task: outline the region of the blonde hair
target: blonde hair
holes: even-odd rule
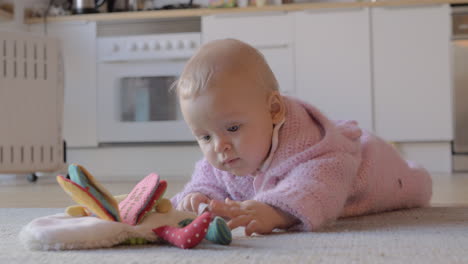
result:
[[[178,97],[185,98],[195,97],[208,88],[210,81],[224,74],[234,72],[239,73],[243,76],[247,76],[260,87],[268,91],[278,91],[279,87],[278,83],[271,69],[262,54],[255,48],[243,42],[233,39],[224,39],[210,42],[202,46],[196,54],[187,62],[181,75],[177,81],[172,85],[171,90],[175,90]]]

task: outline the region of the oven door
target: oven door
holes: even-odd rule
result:
[[[168,142],[195,141],[190,130],[183,120],[175,93],[168,90],[180,74],[186,61],[186,60],[159,60],[155,61],[107,62],[101,62],[98,66],[98,143],[156,142]]]

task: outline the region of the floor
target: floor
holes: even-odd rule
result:
[[[54,177],[46,176],[39,178],[37,182],[32,183],[28,182],[25,176],[0,175],[0,208],[13,208],[17,207],[24,208],[36,208],[65,207],[74,203],[71,199],[59,186],[56,182]],[[468,204],[468,173],[463,174],[433,174],[433,197],[431,203],[434,205],[443,205]],[[128,193],[138,181],[104,181],[100,183],[109,191],[115,195]],[[180,190],[185,185],[185,180],[174,180],[166,179],[168,182],[168,188],[164,197],[171,197]]]

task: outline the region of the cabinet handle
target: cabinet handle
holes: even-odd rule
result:
[[[348,8],[334,8],[320,9],[322,8],[316,9],[307,9],[303,11],[302,12],[306,14],[329,13],[333,13],[343,11],[361,11],[368,8],[369,7],[350,7]]]
[[[408,4],[401,4],[395,3],[395,5],[392,5],[392,2],[387,2],[387,3],[380,5],[376,4],[378,5],[373,6],[373,8],[392,9],[404,9],[415,8],[434,7],[440,7],[445,5],[447,4],[411,4],[411,2],[408,2]],[[378,3],[380,2],[375,2]]]
[[[232,13],[220,14],[212,15],[213,17],[218,18],[234,18],[249,17],[253,17],[272,16],[283,16],[287,14],[287,12],[285,11],[273,11],[269,12],[260,12],[240,13]]]
[[[289,46],[288,42],[283,44],[279,44],[267,45],[255,45],[253,46],[257,49],[261,49],[259,50],[264,49],[262,50],[269,49],[277,49],[288,48]]]

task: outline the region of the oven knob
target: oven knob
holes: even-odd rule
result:
[[[136,43],[133,43],[130,48],[130,51],[137,51],[138,49],[138,47]]]
[[[112,50],[115,54],[117,52],[121,49],[120,48],[118,44],[114,44]]]
[[[160,49],[163,50],[167,49],[170,44],[171,43],[166,42],[168,41],[163,40],[161,41],[160,42]]]
[[[185,46],[183,41],[181,40],[180,39],[177,43],[177,49],[184,49],[184,45]]]
[[[159,42],[155,42],[154,46],[154,50],[160,50],[161,48],[161,44]]]
[[[195,49],[197,47],[197,43],[196,42],[192,40],[191,42],[190,40],[190,47],[191,49]]]
[[[191,47],[191,41],[189,40],[184,40],[184,47],[190,49]]]
[[[169,41],[167,41],[166,44],[165,48],[168,50],[171,50],[173,47],[172,43]]]
[[[148,51],[149,49],[149,45],[146,43],[144,43],[141,45],[141,49],[144,51]]]

